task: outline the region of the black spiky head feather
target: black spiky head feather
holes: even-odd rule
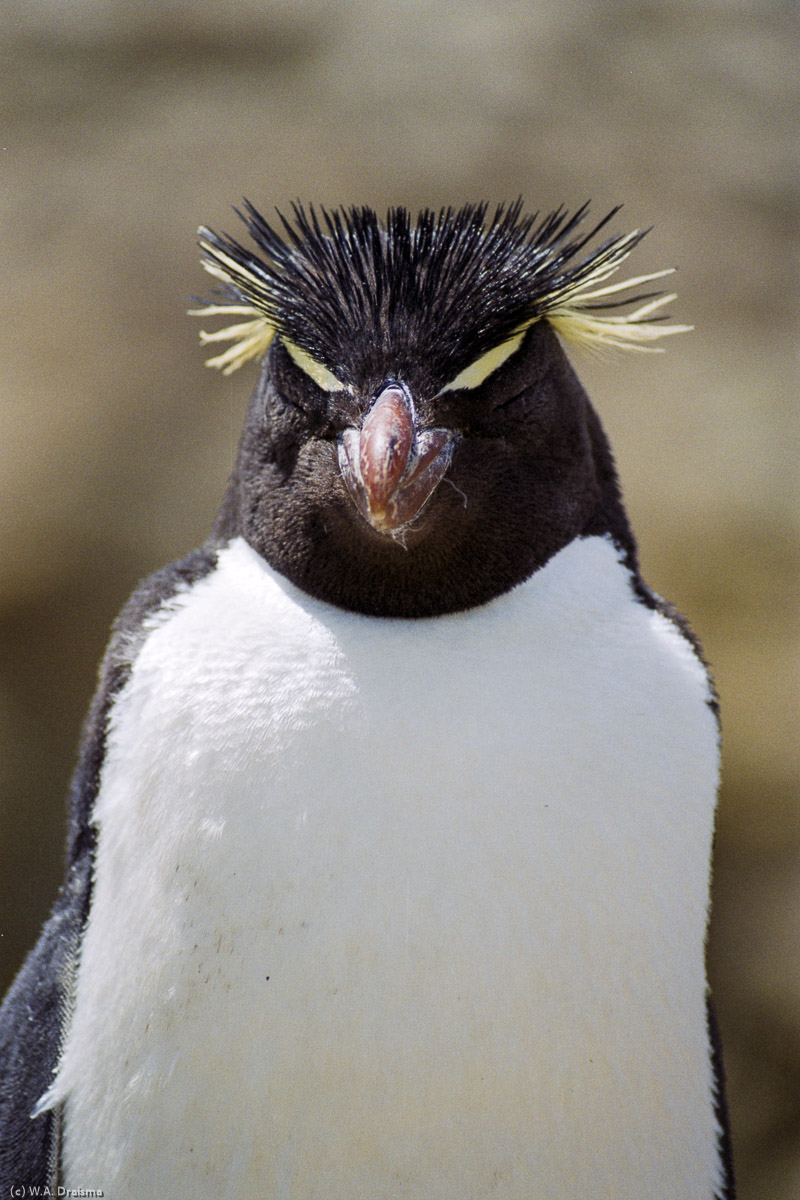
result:
[[[239,213],[258,251],[254,252],[231,237],[200,229],[204,266],[223,286],[199,315],[238,315],[245,321],[201,336],[204,341],[232,341],[231,347],[208,362],[228,372],[265,351],[275,333],[324,373],[323,387],[357,387],[368,378],[423,362],[431,379],[442,387],[482,355],[515,337],[537,320],[546,319],[565,339],[589,344],[649,348],[653,340],[688,327],[658,324],[657,311],[674,296],[651,292],[620,299],[619,294],[669,273],[662,271],[602,287],[647,232],[614,235],[589,250],[589,244],[619,211],[616,207],[586,232],[578,232],[589,205],[571,214],[561,207],[543,218],[523,213],[521,202],[498,206],[491,217],[486,203],[467,204],[458,209],[422,210],[414,220],[405,208],[390,208],[384,222],[368,206],[327,210],[293,204],[293,221],[278,212],[279,228],[273,227],[247,200]]]

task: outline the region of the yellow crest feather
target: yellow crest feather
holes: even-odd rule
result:
[[[398,277],[419,271],[428,305],[439,290],[463,287],[456,323],[466,310],[479,330],[477,356],[443,389],[476,386],[516,350],[527,328],[543,319],[567,342],[595,349],[661,350],[653,343],[693,327],[664,322],[662,308],[676,298],[673,294],[635,294],[633,290],[672,273],[672,268],[608,283],[645,234],[637,230],[614,237],[576,262],[587,243],[617,213],[614,208],[588,235],[569,241],[589,205],[571,215],[559,208],[534,228],[534,219],[520,217],[520,201],[506,211],[501,205],[488,229],[484,229],[484,205],[440,214],[432,235],[428,228],[435,215],[426,210],[418,216],[419,229],[409,226],[406,210],[390,210],[384,239],[374,236],[379,220],[369,209],[323,215],[328,227],[322,231],[315,215],[295,206],[297,232],[284,222],[292,237],[282,240],[249,203],[244,220],[267,259],[260,259],[233,240],[201,227],[202,266],[222,287],[214,300],[192,315],[241,318],[214,332],[201,331],[201,343],[230,342],[229,347],[206,361],[228,375],[251,359],[263,357],[278,330],[295,363],[328,392],[353,385],[342,383],[333,371],[305,348],[309,318],[313,329],[312,343],[331,366],[347,361],[338,337],[352,331],[352,312],[360,306],[378,320],[380,289],[376,290],[373,276],[382,278],[384,289],[397,285]],[[429,238],[439,239],[453,262],[464,264],[457,272],[448,258],[449,271],[425,274]],[[428,324],[424,326],[432,344],[420,349],[436,355],[437,344]],[[484,252],[481,276],[474,277],[475,261]],[[482,296],[480,283],[486,276],[494,285]],[[511,298],[497,307],[493,299],[497,291]],[[431,311],[453,313],[452,304]],[[514,305],[522,320],[512,325]],[[507,263],[518,260],[519,266],[512,273]],[[495,327],[498,340],[489,340]]]
[[[677,298],[675,293],[657,295],[627,314],[613,315],[600,311],[609,303],[606,298],[660,279],[674,272],[674,267],[620,281],[601,288],[595,286],[614,275],[641,238],[637,229],[619,242],[615,254],[609,261],[601,263],[578,283],[548,298],[543,315],[562,338],[572,344],[597,349],[626,349],[661,352],[662,347],[655,347],[651,343],[664,337],[693,330],[691,325],[657,324],[652,315]]]

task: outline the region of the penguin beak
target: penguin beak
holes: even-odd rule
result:
[[[417,516],[450,466],[455,448],[456,434],[444,429],[417,430],[411,400],[405,388],[398,384],[390,384],[384,388],[368,412],[360,430],[351,427],[345,430],[338,443],[338,457],[341,474],[349,493],[359,512],[375,530],[383,534],[394,535]]]

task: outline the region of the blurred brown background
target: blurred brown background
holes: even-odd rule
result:
[[[792,256],[796,249],[796,40],[790,6],[753,0],[688,4],[673,0],[524,3],[514,0],[275,1],[210,4],[172,0],[5,0],[0,51],[2,270],[0,338],[0,773],[0,970],[4,987],[35,937],[60,880],[65,789],[109,622],[139,578],[204,539],[232,460],[253,371],[226,380],[203,368],[196,321],[185,317],[186,297],[208,291],[193,242],[198,223],[238,233],[230,205],[245,195],[265,210],[293,199],[419,206],[524,196],[530,208],[594,201],[596,215],[624,200],[617,229],[656,224],[632,263],[632,273],[678,265],[676,318],[697,325],[660,355],[575,361],[612,437],[648,580],[686,612],[705,645],[722,697],[726,767],[719,820],[710,959],[726,1050],[741,1200],[789,1200],[800,1196],[800,833],[795,746],[798,622],[795,351],[798,328]]]

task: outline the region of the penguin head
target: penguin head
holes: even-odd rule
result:
[[[607,296],[655,277],[599,288],[642,237],[638,231],[610,239],[587,254],[586,245],[617,209],[583,237],[574,233],[587,209],[524,217],[519,202],[488,217],[485,204],[420,214],[414,222],[403,208],[390,210],[384,223],[366,207],[317,214],[297,206],[280,234],[248,203],[242,215],[260,254],[202,228],[203,265],[224,285],[204,315],[236,314],[249,319],[202,337],[234,343],[209,363],[229,372],[251,357],[265,356],[241,440],[239,456],[216,531],[220,538],[241,534],[269,563],[308,593],[344,608],[379,616],[427,617],[484,603],[524,580],[572,539],[588,532],[611,532],[630,556],[635,552],[600,425],[560,346],[559,335],[592,344],[648,346],[653,339],[684,327],[650,324],[651,314],[672,297],[639,295],[637,309],[604,317],[596,308]]]

